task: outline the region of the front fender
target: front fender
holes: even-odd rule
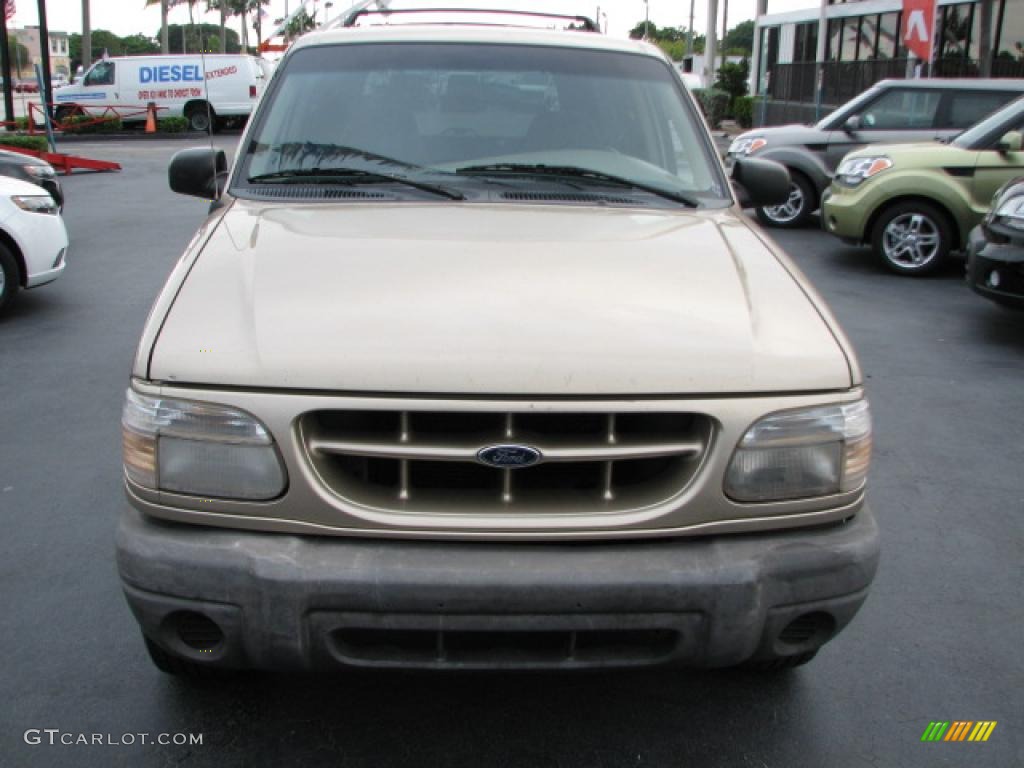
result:
[[[957,248],[965,247],[968,233],[984,216],[985,211],[976,211],[971,207],[970,190],[939,169],[897,172],[878,179],[880,185],[867,191],[864,202],[868,213],[865,237],[870,237],[870,231],[879,213],[888,206],[902,199],[913,198],[928,200],[944,209],[949,215],[956,230]],[[969,185],[971,179],[965,180]]]
[[[770,147],[754,154],[757,159],[772,160],[801,173],[811,180],[820,195],[832,181],[832,173],[825,165],[821,157],[809,150],[796,147]]]

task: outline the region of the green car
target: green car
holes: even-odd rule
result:
[[[948,143],[935,142],[897,145],[874,145],[848,154],[840,164],[822,203],[822,224],[826,231],[852,244],[870,244],[875,254],[890,269],[904,275],[925,275],[938,269],[951,252],[965,248],[970,230],[984,218],[995,192],[1005,183],[1024,173],[1024,155],[1021,132],[1024,128],[1024,98],[1017,100],[979,122]]]

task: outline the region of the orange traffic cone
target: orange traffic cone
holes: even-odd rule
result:
[[[155,103],[149,102],[147,106],[147,115],[145,127],[145,133],[149,134],[156,133],[157,129],[156,122],[156,108]]]

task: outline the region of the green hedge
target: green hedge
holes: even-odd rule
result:
[[[741,96],[734,99],[732,111],[734,118],[740,127],[747,129],[751,128],[753,123],[754,98],[750,96]]]
[[[166,133],[179,133],[187,131],[190,123],[186,117],[167,117],[159,120],[157,126],[159,132]]]
[[[119,132],[123,130],[123,124],[120,118],[109,118],[100,123],[92,122],[97,119],[91,116],[79,115],[67,118],[63,124],[63,128],[66,133],[87,134],[98,134]]]
[[[720,127],[721,121],[727,116],[731,98],[727,92],[715,89],[700,88],[693,91],[711,127],[716,128]]]
[[[0,145],[19,147],[45,152],[49,150],[47,139],[43,136],[30,136],[14,134],[7,134],[0,132]]]

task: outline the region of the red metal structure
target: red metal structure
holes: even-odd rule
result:
[[[115,162],[97,160],[60,153],[44,152],[21,147],[2,145],[3,149],[43,159],[68,176],[75,169],[98,171],[121,171],[121,165]]]

